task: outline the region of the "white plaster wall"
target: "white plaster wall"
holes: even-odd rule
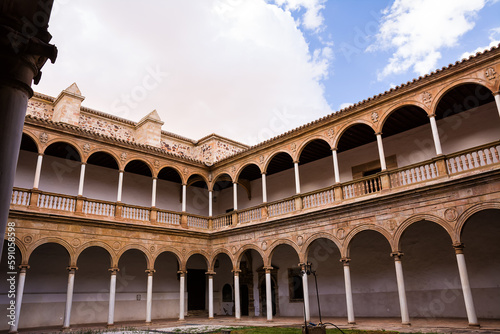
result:
[[[232,271],[233,267],[231,262],[228,256],[224,254],[218,256],[219,263],[219,267],[215,269],[216,275],[214,275],[214,315],[233,315],[234,302],[226,302],[222,303],[222,292],[224,284],[229,284],[234,289],[234,283]],[[232,300],[234,301],[234,295]]]
[[[275,249],[272,259],[272,267],[279,267],[278,276],[278,285],[279,297],[276,302],[279,302],[279,316],[303,316],[303,302],[290,302],[289,297],[289,288],[288,269],[298,267],[299,259],[297,253],[289,245],[282,245]]]
[[[125,172],[123,178],[123,183],[122,202],[128,204],[146,207],[151,207],[152,193],[152,184],[153,180],[152,177],[145,176],[132,173]]]
[[[45,191],[59,194],[63,194],[76,196],[78,192],[78,188],[80,175],[81,166],[80,162],[68,160],[47,155],[43,155],[43,160],[40,180],[39,189]]]
[[[113,202],[115,202],[117,198],[119,171],[115,169],[107,168],[90,164],[86,164],[86,168],[83,192],[83,196],[91,199],[95,199]]]
[[[335,182],[333,162],[333,156],[329,156],[324,158],[299,166],[300,181],[301,187],[301,192],[304,193],[312,191],[326,187],[334,184]]]
[[[179,314],[179,292],[180,284],[177,273],[178,269],[178,265],[176,257],[171,253],[163,253],[156,259],[155,266],[156,271],[153,276],[153,291],[152,314],[152,319],[178,318]]]
[[[14,182],[14,187],[17,187],[29,189],[33,188],[33,185],[36,167],[37,158],[38,154],[34,152],[20,150],[19,155]]]
[[[295,182],[294,169],[293,167],[282,172],[270,175],[267,175],[266,179],[267,183],[267,188],[268,202],[270,202],[278,200],[295,195]]]
[[[157,189],[156,208],[180,212],[182,209],[182,184],[159,179],[157,181]]]
[[[263,260],[259,253],[253,250],[248,250],[251,254],[252,260],[252,269],[254,274],[253,277],[253,292],[254,300],[255,316],[264,316],[266,315],[262,315],[260,302],[259,289],[259,284],[258,273],[255,271],[259,268],[263,267]]]
[[[188,185],[186,193],[187,194],[186,199],[186,209],[187,213],[196,214],[201,215],[208,216],[208,189],[201,188],[197,187],[189,186]]]

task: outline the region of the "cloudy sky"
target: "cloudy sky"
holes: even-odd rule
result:
[[[489,47],[500,43],[500,0],[244,0],[56,0],[49,28],[59,52],[57,63],[45,65],[41,83],[33,88],[37,91],[54,97],[75,81],[86,98],[82,105],[136,121],[155,109],[165,123],[163,129],[197,140],[213,132],[251,145],[336,111],[342,108]]]

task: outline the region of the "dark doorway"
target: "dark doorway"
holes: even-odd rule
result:
[[[240,293],[241,311],[241,315],[246,316],[250,315],[249,314],[249,293],[248,286],[246,285],[241,285],[240,288]]]
[[[205,310],[206,279],[206,270],[200,269],[188,269],[187,280],[188,302],[188,311],[197,310]]]
[[[265,316],[267,313],[267,309],[266,288],[266,283],[265,279],[263,279],[261,285],[261,296],[262,312],[261,316]],[[272,306],[272,313],[274,317],[276,314],[276,292],[274,280],[271,280],[271,286]]]

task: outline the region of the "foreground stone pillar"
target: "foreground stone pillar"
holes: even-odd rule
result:
[[[294,162],[295,180],[296,190],[296,194],[300,194],[301,192],[300,182],[299,169],[299,162],[297,161],[298,162]]]
[[[179,276],[180,274],[179,280],[180,284],[179,293],[179,320],[184,320],[185,306],[185,276],[186,272],[184,271],[178,271]]]
[[[401,258],[404,254],[400,252],[395,252],[390,254],[394,259],[395,263],[398,291],[400,306],[401,316],[403,325],[410,325],[409,315],[406,296],[404,279]]]
[[[148,275],[147,284],[147,294],[146,315],[146,323],[149,324],[151,323],[152,303],[152,295],[153,279],[153,275],[155,271],[154,269],[149,269],[145,271]]]
[[[310,322],[310,305],[309,301],[308,284],[308,277],[307,273],[305,269],[305,265],[303,264],[298,264],[301,266],[302,272],[303,293],[304,306],[305,318],[307,322]]]
[[[239,320],[240,318],[241,320],[241,314],[240,295],[239,276],[240,270],[233,270],[234,276],[234,291],[235,297],[234,295],[235,305],[235,318]]]
[[[381,167],[382,172],[383,171],[387,169],[386,163],[384,150],[382,138],[382,133],[378,133],[376,134],[378,149]]]
[[[461,283],[465,304],[467,316],[468,318],[469,326],[479,326],[479,324],[476,313],[474,305],[470,286],[468,276],[465,259],[463,252],[464,245],[462,243],[458,243],[453,245],[455,250]]]
[[[265,271],[266,289],[266,305],[267,321],[272,321],[273,319],[272,298],[272,290],[271,277],[271,273],[272,267],[264,267]]]
[[[208,314],[209,319],[213,319],[214,317],[214,305],[213,286],[213,277],[215,274],[215,272],[207,272],[206,274],[208,277],[208,288],[209,304],[208,302],[209,310],[209,316]]]
[[[75,267],[68,267],[67,269],[69,273],[68,274],[67,294],[66,299],[65,313],[64,314],[63,329],[69,329],[70,327],[70,321],[72,304],[74,285],[74,279],[76,271],[79,268]]]
[[[431,114],[433,115],[429,115],[430,122],[431,126],[434,143],[435,145],[436,155],[442,155],[442,149],[440,140],[439,135],[438,129],[435,117],[435,114]]]
[[[348,324],[355,324],[355,320],[353,306],[352,292],[351,281],[350,272],[350,268],[349,264],[350,260],[349,258],[344,258],[340,260],[343,264],[344,272],[345,285],[346,297],[347,310],[348,318]]]
[[[108,317],[107,326],[110,327],[114,325],[114,312],[115,306],[116,284],[116,278],[117,272],[120,270],[117,268],[112,268],[108,270],[111,272],[110,281],[110,289],[109,300]]]
[[[24,289],[26,274],[27,269],[29,269],[29,265],[20,265],[19,268],[20,268],[20,272],[18,278],[18,284],[16,294],[16,300],[15,319],[14,324],[10,326],[9,333],[16,333],[18,332],[18,328],[23,297]]]

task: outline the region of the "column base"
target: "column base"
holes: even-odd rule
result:
[[[267,319],[266,322],[271,323],[275,321],[272,319]]]
[[[354,321],[348,321],[347,324],[351,325],[355,325],[357,323]]]
[[[469,323],[468,326],[470,327],[479,328],[480,326],[480,324],[478,323]]]
[[[214,319],[213,315],[212,317],[208,317],[208,319]]]
[[[403,326],[411,326],[411,323],[409,322],[405,323],[402,323]]]
[[[109,328],[113,328],[115,326],[114,323],[112,324],[107,324],[106,327]]]
[[[71,331],[71,328],[69,327],[62,327],[61,330],[62,332],[66,332]]]
[[[7,333],[12,334],[16,334],[19,332],[17,331],[10,331]]]
[[[180,318],[177,320],[180,322],[185,322],[186,321],[183,317],[182,319]]]
[[[145,324],[149,326],[150,325],[153,323],[150,321],[146,321]]]

